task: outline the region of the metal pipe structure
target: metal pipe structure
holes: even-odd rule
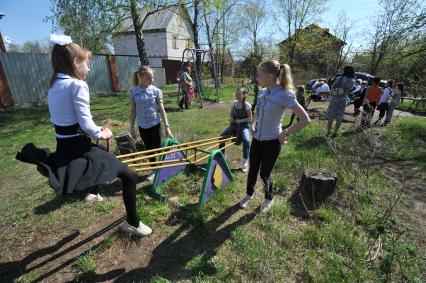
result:
[[[170,153],[180,152],[181,151],[194,149],[198,147],[215,144],[216,145],[233,139],[237,139],[234,137],[228,137],[230,138],[220,139],[222,140],[212,141],[206,142],[202,144],[193,145],[176,149],[172,149],[164,152],[162,152],[151,154],[145,156],[133,158],[125,160],[122,160],[123,163],[129,163],[142,160],[151,158],[163,155]],[[141,155],[146,154],[144,153],[146,152],[142,151],[138,154]],[[153,151],[162,151],[160,147],[159,149]],[[176,148],[178,146],[172,146],[172,148]]]
[[[116,157],[120,159],[123,158],[125,158],[138,155],[160,151],[161,151],[172,148],[181,147],[189,145],[193,145],[198,143],[202,144],[201,143],[217,139],[217,140],[225,138],[222,136],[218,136],[216,137],[210,138],[194,141],[181,144],[174,145],[170,146],[164,147],[148,150],[142,151],[126,154],[120,155]]]
[[[137,169],[135,169],[135,171],[140,172],[144,171],[148,171],[165,168],[193,164],[195,165],[208,158],[209,158],[210,154],[207,154],[201,158],[197,160],[192,161],[187,158],[188,161],[177,163],[166,165],[164,165],[149,167]],[[220,150],[224,149],[234,144],[234,142],[217,149]],[[141,163],[139,164],[136,165],[142,166],[146,165],[146,163]]]

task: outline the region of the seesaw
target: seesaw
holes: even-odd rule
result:
[[[236,137],[222,137],[217,137],[194,141],[181,144],[175,139],[165,139],[161,148],[137,152],[116,156],[123,162],[136,171],[141,172],[155,170],[155,176],[153,186],[153,193],[162,198],[166,198],[160,191],[173,177],[185,172],[191,168],[195,168],[204,172],[204,178],[197,205],[198,207],[204,204],[214,192],[223,188],[229,183],[233,181],[233,177],[221,150],[233,145],[236,141]],[[149,162],[148,158],[159,157],[159,161]],[[207,166],[201,166],[201,163],[207,160]]]

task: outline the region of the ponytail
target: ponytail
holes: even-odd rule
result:
[[[136,72],[138,71],[134,72],[133,77],[133,86],[136,86],[140,84],[139,75],[138,77],[138,72]]]
[[[288,90],[293,92],[295,88],[294,89],[293,79],[291,73],[291,71],[289,65],[285,64],[281,64],[277,61],[275,60],[271,60],[269,61],[265,61],[261,63],[260,64],[258,68],[266,72],[274,75],[279,81],[279,85]]]
[[[291,91],[294,91],[295,87],[294,89],[293,79],[291,73],[290,66],[287,64],[281,64],[280,66],[279,83],[282,87]]]

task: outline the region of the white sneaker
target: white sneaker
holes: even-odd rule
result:
[[[103,201],[103,198],[98,194],[100,193],[96,194],[92,194],[90,193],[86,195],[85,200],[87,202],[95,202],[95,201],[99,202]]]
[[[242,166],[242,170],[243,172],[247,172],[248,170],[248,168],[249,164],[248,159],[244,159],[243,162]]]
[[[152,233],[152,229],[140,221],[139,223],[139,227],[137,228],[131,225],[126,220],[120,224],[119,227],[122,231],[139,237],[146,236],[150,235]]]
[[[262,204],[260,211],[262,213],[268,213],[271,209],[274,203],[274,199],[271,200],[265,199],[263,203]]]
[[[147,178],[146,180],[150,182],[153,182],[155,177],[155,173],[151,173]]]
[[[254,197],[254,195],[251,196],[247,195],[240,201],[240,207],[242,208],[246,208]]]

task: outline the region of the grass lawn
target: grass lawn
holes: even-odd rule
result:
[[[121,195],[121,185],[119,181],[101,187],[104,203],[86,204],[79,196],[57,199],[45,180],[33,166],[16,161],[14,156],[26,142],[33,142],[40,147],[55,148],[54,129],[50,123],[47,106],[40,107],[0,112],[0,198],[0,282],[28,282],[45,280],[50,282],[79,281],[157,282],[182,281],[209,282],[244,281],[257,282],[366,282],[393,281],[422,282],[425,277],[425,259],[424,220],[416,223],[411,216],[423,214],[409,205],[416,192],[410,189],[424,186],[426,163],[426,120],[422,118],[400,118],[386,128],[373,128],[366,131],[355,131],[347,125],[344,133],[336,139],[328,140],[323,136],[323,121],[315,120],[304,130],[291,136],[287,145],[283,148],[272,174],[277,189],[274,206],[271,215],[261,215],[257,213],[263,198],[263,189],[259,180],[254,204],[245,210],[239,209],[237,203],[245,193],[246,173],[234,172],[235,182],[216,194],[203,208],[195,211],[182,209],[152,197],[149,184],[144,181],[138,184],[137,199],[137,214],[155,231],[150,237],[134,239],[117,231],[117,226],[125,215]],[[194,104],[191,110],[179,111],[174,94],[177,86],[169,86],[164,89],[165,105],[172,131],[177,139],[182,142],[217,136],[227,125],[229,102],[234,99],[235,85],[224,85],[221,90],[220,104],[207,102],[204,110]],[[298,181],[306,168],[324,168],[339,174],[337,190],[325,203],[306,210],[299,196]],[[92,98],[92,113],[97,124],[110,127],[115,135],[128,131],[130,107],[126,94]],[[180,176],[168,184],[173,193],[178,192],[180,197],[189,199],[200,187],[199,175]],[[241,146],[232,146],[227,153],[230,168],[239,168],[242,157]],[[210,91],[209,100],[214,100],[214,92]],[[401,182],[401,174],[408,182]]]

